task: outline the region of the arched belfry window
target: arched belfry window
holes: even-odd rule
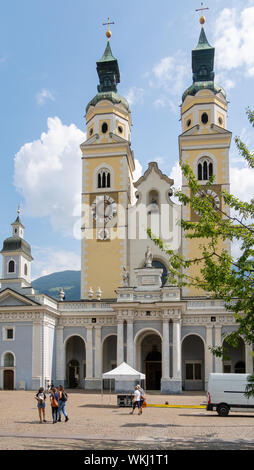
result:
[[[212,160],[208,157],[204,157],[199,160],[197,170],[197,174],[198,180],[207,180],[211,177],[212,177],[214,173],[213,164]]]
[[[107,169],[102,169],[98,172],[97,181],[97,187],[100,188],[110,188],[111,186],[111,178],[110,171]]]
[[[8,273],[14,273],[15,271],[15,263],[12,259],[10,262],[9,260],[8,267]]]

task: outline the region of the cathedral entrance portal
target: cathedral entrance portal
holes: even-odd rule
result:
[[[79,336],[76,335],[69,338],[66,345],[66,373],[68,388],[84,388],[84,380],[86,376],[86,349],[84,340]]]
[[[142,372],[146,374],[146,390],[160,390],[161,386],[162,368],[162,354],[161,356],[162,344],[161,339],[159,335],[151,331],[146,331],[141,334],[137,341],[137,369]]]

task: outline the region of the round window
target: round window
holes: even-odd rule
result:
[[[123,129],[122,126],[118,126],[118,131],[121,135],[123,133]]]
[[[92,136],[93,132],[93,128],[91,128],[89,132],[89,135]]]
[[[188,119],[186,123],[187,127],[190,127],[191,123],[191,119]]]
[[[201,117],[201,120],[203,124],[207,124],[208,122],[208,114],[207,113],[203,113]]]
[[[218,120],[219,124],[222,125],[223,125],[223,121],[222,117],[219,117]]]
[[[102,133],[107,133],[108,129],[108,125],[105,121],[102,125],[102,129],[101,127]]]

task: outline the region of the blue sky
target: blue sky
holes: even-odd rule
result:
[[[181,132],[179,107],[183,91],[192,83],[191,51],[197,44],[200,32],[199,15],[194,10],[200,7],[200,2],[192,0],[173,2],[166,0],[130,0],[124,3],[117,0],[89,2],[85,0],[11,0],[7,2],[0,0],[1,11],[0,24],[0,95],[1,111],[0,118],[1,140],[0,207],[0,237],[3,241],[10,233],[10,224],[16,218],[17,205],[21,205],[26,240],[31,244],[34,258],[33,278],[53,271],[80,267],[80,241],[73,236],[73,228],[78,221],[79,197],[81,189],[81,153],[78,146],[85,138],[85,107],[97,91],[96,61],[102,56],[106,45],[105,28],[101,25],[109,17],[113,20],[111,45],[114,56],[118,59],[121,76],[118,92],[129,100],[132,112],[132,147],[139,171],[145,171],[149,161],[157,161],[162,171],[179,181],[178,156],[178,136]],[[246,119],[245,111],[247,106],[254,108],[253,97],[254,73],[254,1],[209,0],[205,29],[209,42],[216,47],[216,81],[226,89],[228,101],[228,127],[234,135],[241,135],[249,146],[253,145],[253,132]],[[253,172],[243,165],[232,143],[231,164],[232,191],[245,199],[252,196]]]

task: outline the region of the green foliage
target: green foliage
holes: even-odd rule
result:
[[[191,207],[199,216],[199,223],[180,220],[187,239],[195,239],[199,245],[200,251],[200,257],[185,259],[180,253],[167,249],[163,242],[155,236],[148,230],[149,235],[157,246],[161,248],[169,256],[170,272],[169,278],[170,282],[179,286],[190,285],[208,292],[211,297],[225,300],[226,308],[234,314],[238,330],[225,338],[230,346],[237,346],[237,338],[242,337],[251,345],[254,341],[254,225],[253,221],[254,213],[254,198],[249,202],[245,202],[224,190],[221,194],[223,209],[218,209],[208,191],[214,181],[213,177],[204,185],[200,185],[191,168],[188,164],[182,164],[182,170],[190,190],[190,196],[178,190],[175,194],[183,205]],[[239,152],[250,168],[254,168],[254,156],[240,138],[236,136],[235,141]],[[234,259],[227,248],[222,249],[222,242],[240,243],[241,253],[238,259]],[[185,270],[193,265],[199,266],[198,275],[189,275]],[[254,127],[254,112],[247,108],[246,112],[250,123]],[[225,354],[224,348],[214,348],[213,353],[220,356]]]

